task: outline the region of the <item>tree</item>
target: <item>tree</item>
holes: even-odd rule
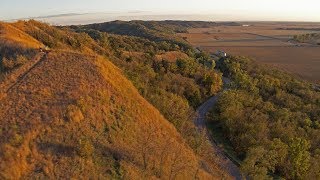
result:
[[[265,157],[267,153],[267,149],[266,151],[263,147],[259,146],[259,147],[249,149],[246,157],[241,166],[241,171],[252,179],[266,179],[268,178],[267,174],[269,169],[271,168],[269,163],[267,159]]]
[[[300,138],[294,138],[290,141],[288,150],[289,160],[289,165],[288,170],[292,179],[303,179],[310,167],[310,152],[308,151],[310,148],[310,142],[304,139]]]
[[[268,153],[270,157],[271,162],[272,160],[271,164],[273,164],[273,167],[269,169],[273,172],[275,172],[275,171],[277,167],[279,171],[283,172],[283,168],[285,167],[285,162],[287,158],[288,152],[288,145],[282,142],[280,139],[276,138],[274,139],[273,139],[270,145],[270,149]]]

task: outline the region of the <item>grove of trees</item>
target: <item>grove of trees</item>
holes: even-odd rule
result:
[[[259,65],[247,58],[243,57],[229,57],[218,61],[217,65],[223,73],[232,79],[232,83],[229,89],[223,92],[219,99],[216,107],[209,116],[211,117],[211,123],[218,124],[231,142],[232,146],[238,155],[243,161],[241,168],[244,173],[249,177],[253,179],[265,179],[277,175],[289,179],[320,179],[320,168],[319,164],[320,160],[320,92],[317,92],[310,83],[298,79],[293,76],[273,68]]]

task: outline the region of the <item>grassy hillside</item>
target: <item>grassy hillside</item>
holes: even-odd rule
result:
[[[147,177],[151,176],[166,177],[184,177],[208,175],[201,170],[197,172],[199,167],[197,158],[184,142],[173,126],[164,119],[161,114],[141,97],[128,80],[124,78],[116,67],[104,60],[91,57],[81,54],[52,52],[2,99],[0,107],[1,147],[1,165],[0,170],[2,178],[17,177],[24,178],[67,177],[71,178],[88,177],[94,178],[109,177]]]
[[[159,111],[145,100],[131,83],[123,75],[120,69],[114,66],[105,56],[116,58],[112,54],[112,48],[100,41],[96,41],[86,34],[80,34],[64,29],[59,29],[34,21],[9,24],[23,32],[21,37],[29,37],[37,44],[43,44],[49,46],[52,51],[48,53],[41,53],[40,58],[35,62],[31,60],[5,74],[9,76],[15,73],[21,74],[10,80],[14,81],[6,91],[0,91],[0,179],[69,178],[88,178],[97,179],[101,178],[114,179],[147,179],[151,178],[172,179],[192,179],[196,178],[205,179],[228,177],[224,172],[219,169],[212,158],[213,152],[205,159],[194,151],[171,123],[162,116]],[[34,53],[40,55],[33,46]]]
[[[0,36],[1,40],[7,40],[16,42],[18,44],[27,48],[39,48],[42,44],[29,35],[25,33],[21,30],[17,28],[11,24],[5,23],[1,23],[0,21]]]
[[[210,148],[202,133],[198,131],[193,124],[193,120],[195,116],[195,109],[204,101],[211,96],[216,94],[222,87],[221,73],[214,71],[215,63],[207,53],[197,53],[192,49],[186,49],[173,42],[163,41],[158,42],[153,40],[134,36],[110,34],[92,29],[84,29],[81,27],[72,27],[76,31],[80,30],[87,33],[97,42],[103,46],[111,47],[111,51],[113,54],[111,61],[117,66],[122,69],[125,74],[138,90],[140,94],[152,104],[173,124],[186,140],[190,147],[201,156],[206,159],[211,159],[213,154],[207,153]],[[174,34],[169,37],[175,38]]]
[[[31,36],[22,31],[11,24],[5,23],[0,22],[0,83],[3,79],[5,74],[24,64],[30,60],[34,59],[36,52],[38,48],[43,46],[42,44]]]

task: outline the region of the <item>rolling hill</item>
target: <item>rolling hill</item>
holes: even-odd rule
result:
[[[9,38],[14,44],[21,44],[22,48],[16,51],[12,58],[25,54],[25,50],[30,49],[34,53],[23,64],[19,64],[12,69],[6,71],[1,83],[0,104],[0,179],[52,179],[56,178],[115,179],[207,179],[230,178],[217,165],[200,157],[194,151],[171,123],[163,117],[160,112],[142,97],[130,81],[123,75],[122,71],[110,62],[106,56],[110,53],[110,47],[102,46],[85,34],[80,34],[46,25],[35,21],[4,24],[7,28],[1,28],[1,39]],[[37,52],[42,43],[52,49],[47,52]],[[14,46],[3,46],[2,52],[11,52]],[[18,39],[9,33],[18,32]],[[3,53],[5,58],[9,53]]]
[[[20,45],[25,47],[28,48],[39,48],[42,44],[29,35],[25,33],[21,30],[10,24],[6,23],[1,23],[0,21],[0,39],[3,41],[13,41]]]

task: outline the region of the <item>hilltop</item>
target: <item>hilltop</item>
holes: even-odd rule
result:
[[[5,43],[1,45],[1,57],[14,65],[8,68],[2,59],[1,66],[1,72],[3,76],[1,80],[0,105],[0,177],[5,179],[16,178],[28,179],[33,178],[105,178],[112,179],[117,178],[134,179],[147,178],[176,179],[191,179],[196,178],[205,179],[228,178],[227,174],[222,171],[213,160],[206,159],[194,150],[173,124],[162,115],[157,109],[141,96],[135,86],[128,80],[120,69],[114,65],[108,57],[118,59],[114,54],[113,48],[101,41],[96,41],[86,34],[74,32],[67,29],[54,27],[34,21],[11,24],[1,23],[6,27],[1,29],[1,40],[8,38],[14,45],[18,44],[22,46],[19,50]],[[46,52],[39,52],[39,47],[48,46],[51,50]],[[17,63],[21,56],[25,59],[22,63]],[[16,36],[10,34],[16,32],[20,34]]]

